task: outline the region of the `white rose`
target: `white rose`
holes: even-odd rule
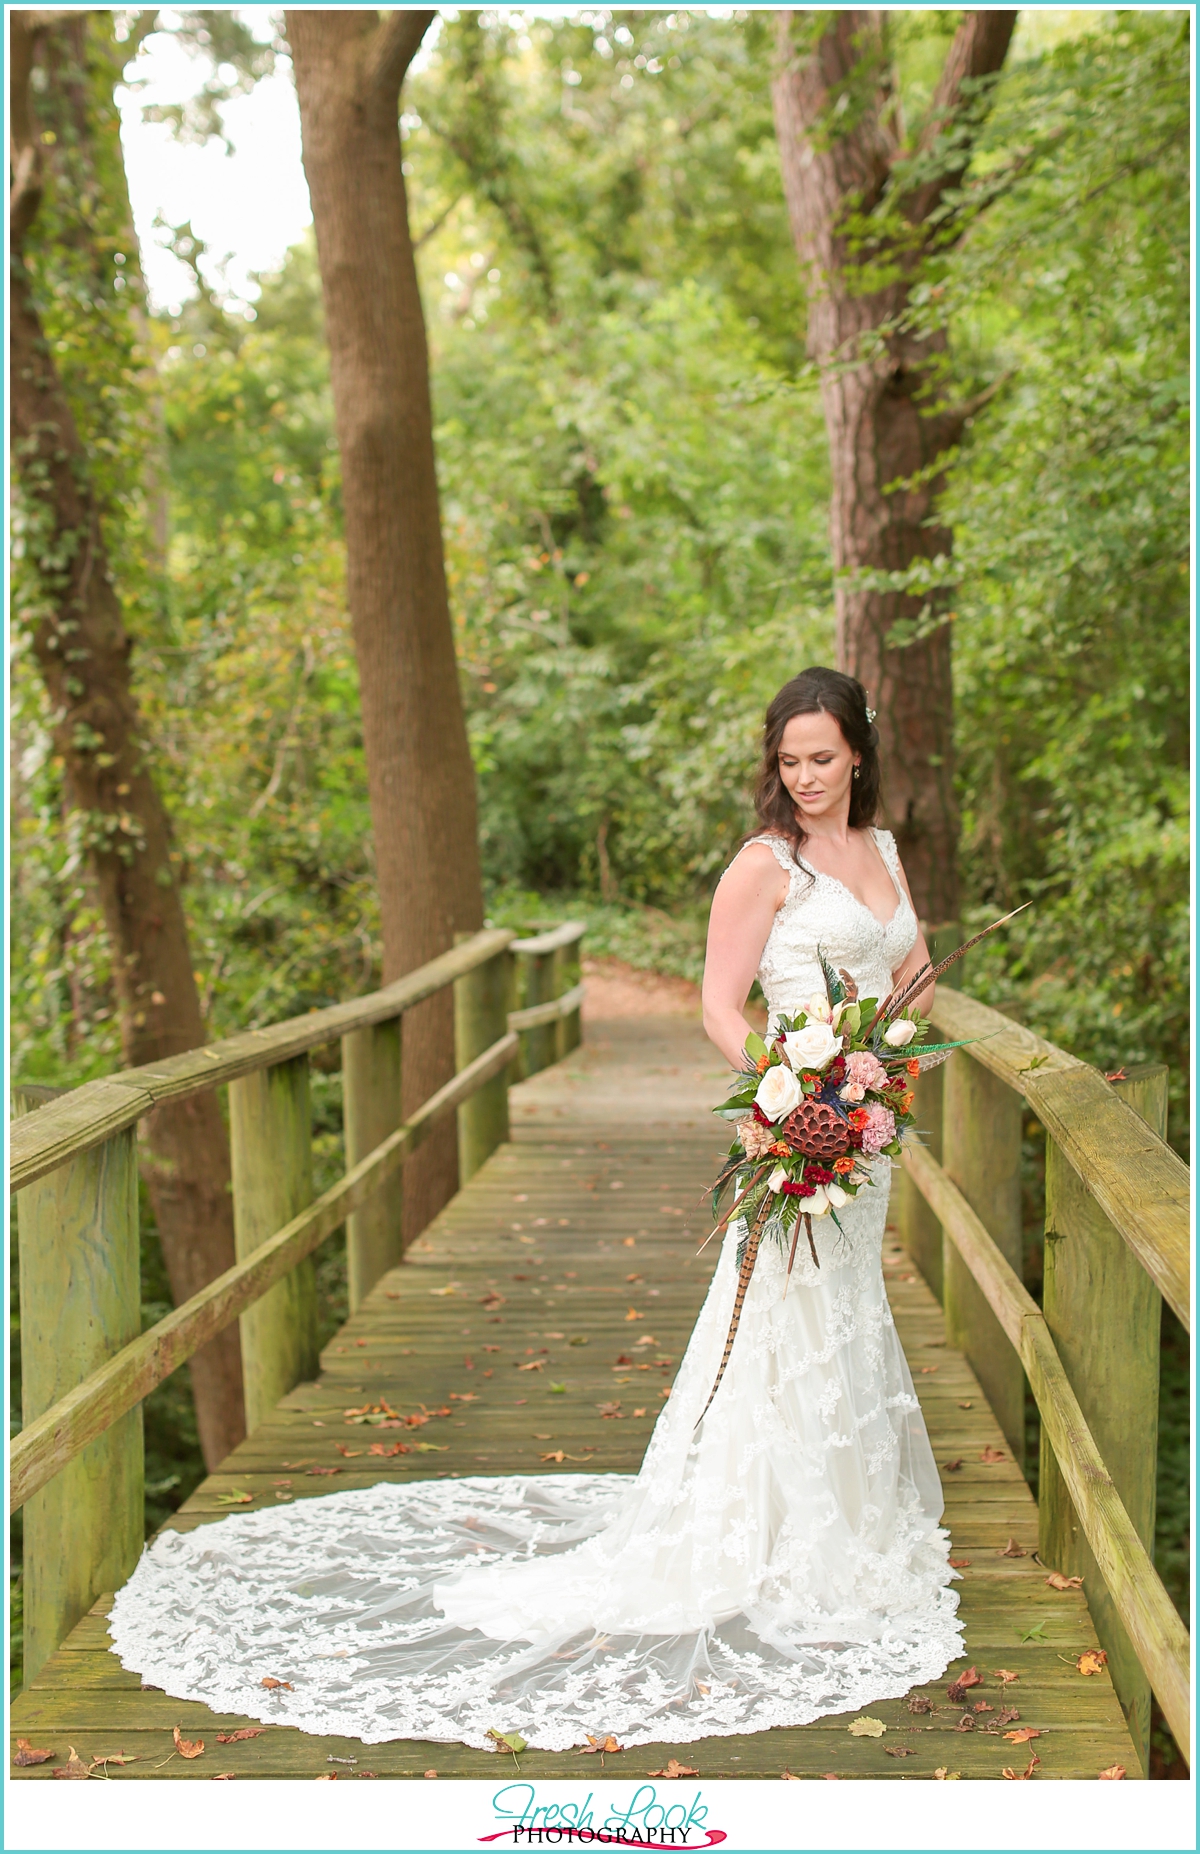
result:
[[[801,1199],[801,1212],[817,1219],[828,1214],[831,1207],[831,1203],[825,1187],[816,1186],[813,1197]]]
[[[770,1176],[767,1187],[770,1191],[778,1193],[789,1176],[783,1166],[778,1166]]]
[[[831,1022],[832,1018],[831,1008],[825,996],[821,994],[813,994],[808,1001],[805,1014],[809,1021],[821,1021],[827,1023]]]
[[[890,1046],[898,1048],[906,1046],[916,1034],[917,1026],[911,1019],[898,1019],[888,1025],[883,1034],[883,1041]]]
[[[842,1039],[834,1035],[831,1025],[826,1021],[810,1021],[801,1030],[788,1032],[784,1039],[786,1055],[793,1068],[799,1070],[821,1071],[826,1068],[841,1049]]]
[[[770,1122],[775,1122],[791,1112],[803,1098],[803,1091],[796,1075],[784,1064],[767,1068],[756,1092],[755,1100],[757,1105]]]
[[[848,1201],[848,1195],[841,1187],[835,1184],[830,1184],[824,1188],[830,1204],[835,1209],[842,1209]]]

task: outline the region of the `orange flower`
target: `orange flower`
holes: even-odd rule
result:
[[[769,1064],[770,1057],[768,1052],[758,1059],[756,1063],[757,1072],[762,1076]]]
[[[844,1175],[849,1173],[853,1170],[855,1161],[852,1156],[846,1155],[834,1160],[833,1169],[835,1173]]]
[[[777,1141],[768,1148],[771,1155],[782,1157],[791,1157],[791,1149],[785,1142]]]
[[[915,1078],[920,1074],[920,1064],[917,1059],[913,1058],[907,1061],[905,1066],[907,1072],[910,1077]]]
[[[898,1105],[898,1111],[902,1113],[909,1112],[914,1097],[912,1092],[908,1091],[899,1098]]]
[[[851,1109],[847,1117],[849,1125],[859,1132],[869,1124],[870,1117],[866,1109],[859,1107]]]

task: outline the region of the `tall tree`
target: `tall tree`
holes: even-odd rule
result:
[[[40,593],[31,644],[50,698],[67,799],[81,832],[111,947],[124,1061],[131,1066],[157,1061],[201,1045],[205,1040],[167,814],[157,789],[131,678],[133,643],[111,573],[102,506],[85,443],[45,334],[27,254],[44,189],[43,148],[56,145],[32,110],[31,77],[39,63],[51,87],[56,73],[86,69],[86,15],[23,13],[13,18],[11,48],[11,418],[13,450]],[[218,1103],[212,1094],[159,1106],[144,1123],[147,1180],[175,1300],[189,1297],[235,1261],[228,1142]],[[205,1462],[214,1467],[244,1436],[240,1348],[235,1327],[198,1352],[190,1365]],[[87,134],[86,114],[78,96],[66,100],[58,123]],[[110,252],[101,267],[110,290],[115,282]],[[107,127],[114,138],[119,132],[115,110]]]
[[[342,477],[349,602],[359,669],[364,740],[383,928],[385,983],[446,950],[457,931],[476,929],[483,919],[474,776],[463,713],[446,584],[433,438],[426,335],[408,218],[398,115],[400,86],[434,12],[315,9],[287,12],[321,277]],[[403,1073],[406,1110],[449,1078],[453,1066],[450,1000],[443,995],[406,1017]],[[406,1171],[405,1224],[409,1237],[423,1226],[458,1185],[454,1131],[449,1123]]]
[[[921,566],[951,553],[952,535],[936,516],[945,460],[977,405],[945,403],[946,331],[914,325],[907,317],[914,283],[930,251],[945,248],[956,236],[956,205],[987,96],[984,82],[1003,66],[1017,16],[1014,10],[967,11],[954,36],[926,119],[910,142],[905,131],[885,11],[785,12],[779,14],[774,101],[784,183],[795,243],[810,287],[808,351],[820,370],[832,469],[831,537],[837,580],[838,662],[871,690],[884,759],[887,819],[898,839],[920,913],[933,925],[954,919],[958,909],[950,615],[934,568],[927,569],[932,583],[918,590]]]

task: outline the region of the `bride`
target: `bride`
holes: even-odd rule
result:
[[[700,1425],[731,1321],[742,1223],[732,1224],[672,1391],[637,1476],[566,1474],[382,1484],[159,1536],[116,1599],[110,1630],[122,1664],[173,1696],[321,1734],[456,1741],[487,1749],[496,1731],[557,1751],[612,1732],[624,1746],[763,1731],[862,1707],[939,1677],[961,1648],[937,1470],[885,1295],[881,1260],[891,1161],[874,1159],[874,1183],[840,1212],[842,1231],[816,1223],[819,1268],[801,1253],[784,1299],[784,1256],[774,1243],[762,1248],[722,1387]],[[817,948],[867,996],[880,997],[927,956],[891,834],[871,827],[880,786],[875,734],[859,682],[819,667],[790,680],[768,707],[757,800],[760,825],[723,876],[712,905],[704,990],[704,1028],[732,1065],[745,1066],[746,998],[756,971],[772,1015],[796,1013],[823,984]]]

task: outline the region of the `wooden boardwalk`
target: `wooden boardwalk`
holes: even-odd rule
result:
[[[171,1523],[188,1530],[230,1511],[221,1496],[251,1493],[255,1507],[388,1480],[537,1471],[635,1471],[712,1273],[715,1246],[695,1256],[706,1226],[699,1202],[721,1144],[709,1111],[726,1071],[688,1018],[592,1023],[583,1049],[512,1092],[513,1134],[325,1349],[320,1380],[299,1387],[187,1502]],[[880,1738],[851,1736],[844,1714],[796,1729],[637,1750],[607,1759],[605,1775],[643,1775],[676,1755],[706,1778],[799,1776],[874,1779],[1001,1779],[1006,1766],[1023,1773],[1036,1752],[1035,1778],[1094,1779],[1113,1763],[1142,1774],[1107,1672],[1084,1678],[1075,1663],[1097,1641],[1082,1593],[1053,1591],[1036,1559],[1037,1508],[963,1357],[946,1346],[940,1308],[890,1234],[885,1256],[890,1297],[943,1475],[969,1653],[941,1682],[915,1692],[932,1710],[891,1699],[867,1710],[888,1728]],[[494,1754],[406,1740],[375,1746],[273,1726],[252,1740],[221,1746],[216,1737],[256,1721],[170,1698],[122,1670],[108,1646],[104,1596],[12,1707],[11,1732],[58,1753],[52,1763],[11,1774],[46,1780],[73,1746],[85,1761],[121,1751],[138,1761],[109,1771],[122,1779],[237,1777],[494,1777]],[[381,1403],[431,1418],[402,1436],[424,1452],[388,1456],[398,1433],[349,1422],[345,1411]],[[521,1771],[548,1778],[579,1769],[575,1753],[523,1753]],[[960,1704],[949,1702],[948,1683],[971,1663],[982,1679]],[[1035,1729],[1036,1740],[1013,1745],[996,1728],[1002,1709],[1020,1712],[1005,1730]],[[191,1762],[174,1753],[173,1727],[206,1750]]]

